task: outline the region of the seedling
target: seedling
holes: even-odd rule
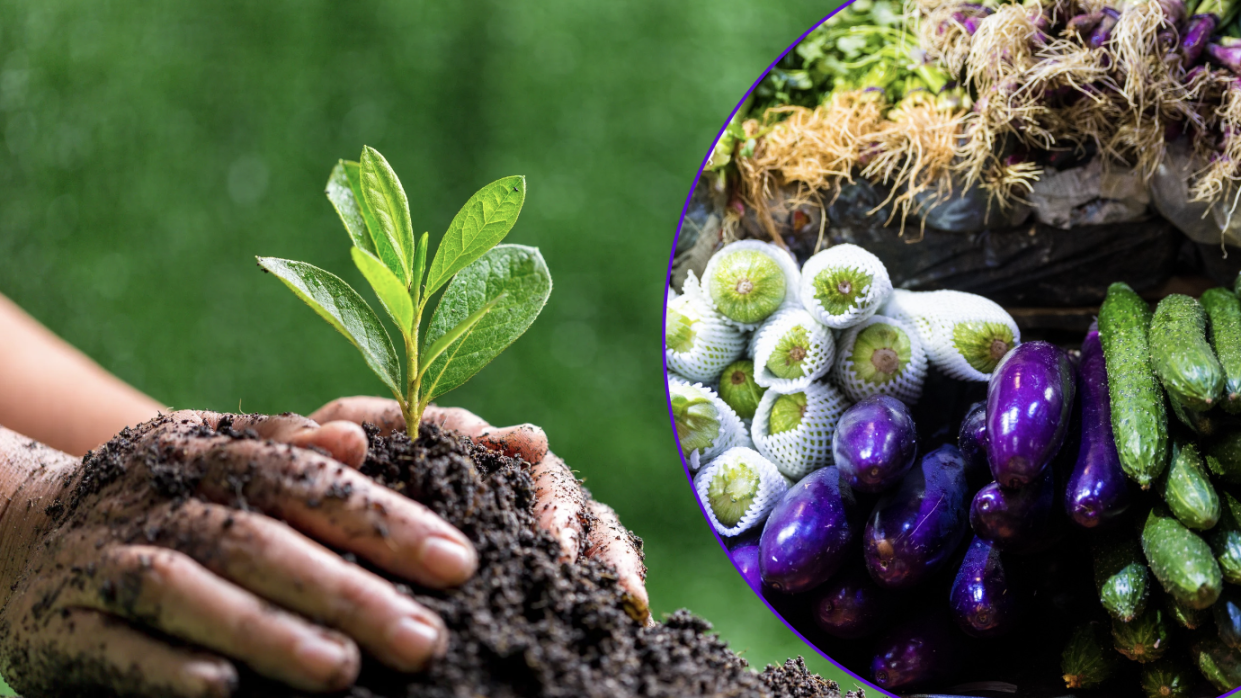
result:
[[[352,343],[400,404],[410,437],[416,437],[423,412],[431,401],[464,383],[522,335],[544,307],[552,287],[550,275],[538,248],[498,244],[514,226],[525,200],[525,177],[508,176],[477,191],[454,217],[428,267],[429,233],[414,241],[407,197],[399,180],[381,153],[367,146],[358,162],[340,161],[330,175],[326,191],[353,243],[352,258],[401,334],[406,356],[404,376],[389,334],[374,311],[358,293],[339,277],[305,262],[259,257],[259,267],[273,274]],[[423,335],[420,329],[426,304],[441,287],[444,291]]]

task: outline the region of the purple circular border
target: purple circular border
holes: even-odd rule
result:
[[[681,215],[674,238],[665,280],[671,277],[676,248],[694,193],[704,170],[720,139],[737,113],[761,82],[781,60],[801,42],[810,33],[855,0],[847,0],[801,35],[772,62],[746,92],[726,120],[709,148],[694,178]],[[752,588],[756,595],[774,616],[780,619],[788,629],[814,651],[839,669],[860,682],[864,689],[878,691],[880,695],[896,698],[837,662],[798,632],[762,595],[761,590]],[[693,487],[693,479],[687,461],[681,456],[684,471],[704,519],[709,521],[706,510]],[[665,380],[665,390],[668,412],[678,453],[680,448],[675,431],[675,417],[672,411],[671,396]],[[709,527],[717,542],[736,568],[727,546],[713,527]],[[665,346],[663,363],[666,376],[668,370]],[[664,316],[667,312],[667,296],[665,292]],[[745,578],[737,567],[738,574]]]

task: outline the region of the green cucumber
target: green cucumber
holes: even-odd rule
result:
[[[1181,604],[1192,609],[1203,609],[1212,605],[1220,595],[1223,583],[1221,570],[1206,542],[1179,522],[1167,511],[1155,508],[1148,516],[1142,532],[1142,547],[1151,571],[1163,588]]]
[[[1207,410],[1199,410],[1184,406],[1180,401],[1169,396],[1169,405],[1174,416],[1183,424],[1191,429],[1195,434],[1206,437],[1210,437],[1222,432],[1225,427],[1223,417],[1219,411],[1213,409]]]
[[[1166,594],[1161,594],[1164,600],[1163,607],[1169,617],[1175,624],[1190,630],[1195,630],[1210,622],[1211,618],[1210,609],[1193,609],[1177,602],[1175,598]]]
[[[1104,355],[1111,405],[1113,433],[1123,469],[1143,489],[1148,489],[1166,467],[1169,455],[1168,426],[1162,389],[1153,372],[1148,336],[1152,316],[1148,305],[1126,283],[1113,283],[1099,312],[1098,324]]]
[[[1221,514],[1220,499],[1203,465],[1203,461],[1194,443],[1174,443],[1172,458],[1166,476],[1160,483],[1160,492],[1171,511],[1181,523],[1193,530],[1207,530],[1215,526]]]
[[[1104,638],[1102,628],[1096,623],[1087,623],[1077,627],[1062,652],[1061,665],[1064,680],[1068,688],[1091,688],[1101,685],[1111,677],[1115,670],[1116,656]]]
[[[1208,468],[1224,482],[1230,484],[1241,484],[1241,431],[1231,431],[1209,441],[1206,447]]]
[[[1232,414],[1241,414],[1241,302],[1233,292],[1223,288],[1213,288],[1203,293],[1199,300],[1207,313],[1210,323],[1210,342],[1223,369],[1225,377],[1225,386],[1221,405],[1224,410]]]
[[[1159,302],[1155,310],[1148,332],[1152,367],[1155,374],[1169,395],[1190,409],[1205,410],[1218,403],[1224,392],[1224,372],[1206,337],[1206,313],[1196,299],[1180,294],[1170,294]]]
[[[1123,622],[1133,621],[1145,610],[1150,594],[1151,580],[1140,545],[1133,536],[1114,531],[1108,531],[1101,536],[1094,546],[1093,552],[1094,564],[1094,580],[1101,603],[1112,617]]]
[[[1153,662],[1163,657],[1168,647],[1170,630],[1159,608],[1150,608],[1136,619],[1127,623],[1116,620],[1112,620],[1112,636],[1115,649],[1128,659],[1141,663]]]
[[[1191,667],[1177,659],[1165,659],[1154,663],[1143,665],[1139,680],[1146,698],[1190,698],[1192,689],[1197,679]]]
[[[1225,581],[1231,584],[1241,584],[1241,522],[1241,502],[1227,491],[1221,491],[1222,504],[1220,521],[1210,534],[1209,541]]]
[[[1217,638],[1202,638],[1191,647],[1191,655],[1200,671],[1218,691],[1227,692],[1241,685],[1241,653],[1234,651]]]

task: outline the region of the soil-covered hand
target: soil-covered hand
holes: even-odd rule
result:
[[[462,433],[486,448],[522,458],[532,464],[531,473],[537,486],[537,513],[540,524],[560,542],[565,560],[574,560],[580,555],[596,558],[614,567],[628,596],[627,603],[633,615],[649,620],[649,599],[644,583],[646,573],[639,541],[621,525],[615,512],[609,507],[592,499],[560,457],[550,452],[546,435],[541,428],[528,424],[497,428],[465,409],[431,406],[424,412],[423,421]],[[359,396],[335,399],[309,416],[319,423],[370,423],[380,428],[381,436],[406,426],[396,400]]]
[[[128,430],[81,462],[5,429],[0,436],[0,518],[0,671],[18,691],[40,696],[96,695],[101,685],[126,696],[227,696],[238,682],[237,665],[308,691],[339,690],[353,683],[360,668],[360,648],[398,670],[415,671],[446,650],[447,634],[440,619],[388,582],[324,546],[352,554],[388,572],[437,589],[459,584],[473,575],[478,558],[466,537],[421,505],[376,484],[323,452],[335,453],[356,467],[366,452],[365,434],[354,425],[318,426],[301,417],[236,417],[200,412],[177,412]]]

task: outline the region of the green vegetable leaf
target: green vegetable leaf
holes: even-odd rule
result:
[[[426,339],[429,347],[494,299],[499,299],[495,306],[459,339],[452,341],[446,349],[424,369],[422,391],[426,400],[431,400],[463,384],[516,340],[533,322],[544,306],[551,291],[552,283],[546,264],[537,248],[514,245],[500,245],[485,253],[482,257],[460,271],[448,286],[429,324]]]
[[[363,195],[361,181],[360,163],[349,161],[344,161],[344,166],[350,187],[354,194],[355,200],[362,214],[372,241],[377,256],[399,277],[403,276],[403,264],[393,243],[388,237],[379,232],[379,223],[375,220],[374,213]]]
[[[387,332],[377,316],[361,296],[339,277],[307,263],[282,259],[258,257],[260,267],[276,276],[300,298],[347,338],[358,348],[370,368],[395,394],[400,395],[400,364]]]
[[[375,238],[383,237],[387,239],[396,253],[400,266],[392,269],[405,283],[409,284],[414,251],[412,226],[407,198],[398,178],[384,157],[375,149],[365,146],[360,161],[360,180],[363,197],[371,210],[378,228],[371,231]]]
[[[429,270],[425,294],[429,296],[449,281],[456,273],[477,260],[501,241],[516,222],[525,199],[526,187],[524,176],[513,176],[500,179],[482,188],[472,196],[455,216],[442,240]]]
[[[400,279],[375,256],[355,247],[351,252],[355,264],[370,284],[380,301],[403,335],[410,336],[414,312],[409,293]]]
[[[450,344],[456,341],[469,331],[500,301],[504,298],[506,294],[503,293],[492,299],[474,312],[462,322],[434,341],[423,353],[424,370],[437,359]]]
[[[345,226],[354,246],[374,255],[376,250],[365,221],[362,211],[351,187],[346,169],[346,162],[341,159],[333,169],[327,184],[325,193],[337,212],[342,222]]]

